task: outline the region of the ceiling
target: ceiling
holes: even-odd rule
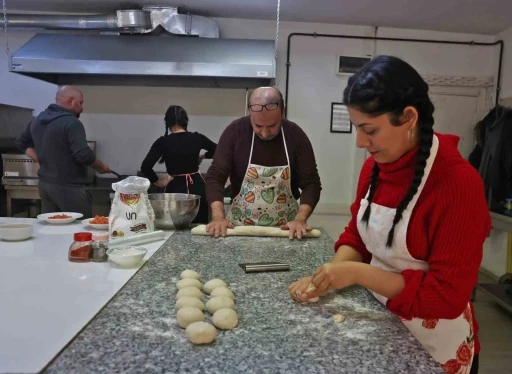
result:
[[[281,19],[287,21],[311,22],[360,25],[433,30],[493,35],[512,27],[512,0],[314,0],[281,0]],[[276,0],[150,0],[121,1],[114,0],[7,0],[8,12],[24,11],[90,13],[103,13],[119,9],[140,8],[140,4],[152,4],[178,6],[181,10],[208,17],[274,20],[276,16]]]

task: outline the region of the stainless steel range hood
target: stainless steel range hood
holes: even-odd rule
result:
[[[121,35],[80,35],[39,33],[11,56],[11,71],[60,85],[68,84],[83,85],[121,85],[156,86],[219,87],[232,88],[268,86],[275,77],[274,54],[274,41],[267,40],[216,39],[178,36]]]

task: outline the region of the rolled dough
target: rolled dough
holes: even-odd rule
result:
[[[203,310],[204,308],[204,303],[200,300],[194,297],[193,297],[184,296],[179,299],[176,302],[175,306],[175,310],[178,311],[183,308],[188,307],[194,307],[200,309],[198,310]]]
[[[177,313],[177,321],[179,326],[183,328],[187,328],[191,323],[198,322],[203,322],[205,318],[204,314],[200,309],[193,307],[182,307]]]
[[[192,270],[187,269],[182,272],[180,276],[181,279],[186,279],[190,278],[200,280],[200,274]]]
[[[179,290],[176,296],[176,300],[182,297],[193,297],[197,298],[201,300],[203,296],[203,295],[202,291],[195,287],[186,287]]]
[[[343,315],[339,314],[335,315],[334,314],[333,318],[335,322],[340,323],[344,321],[345,321],[345,317]]]
[[[215,327],[208,323],[204,322],[194,322],[189,325],[186,329],[186,333],[189,340],[191,342],[194,344],[208,344],[212,343],[216,336],[216,331]]]
[[[249,226],[237,226],[233,229],[227,229],[227,236],[244,236],[267,237],[289,237],[289,230],[282,230],[278,227]],[[199,225],[191,230],[192,235],[202,235],[209,236],[210,234],[206,232],[206,225]],[[310,238],[317,238],[321,236],[321,231],[314,229],[308,233],[303,237]]]
[[[225,309],[220,309],[215,312],[212,319],[213,324],[220,329],[229,330],[235,328],[238,324],[238,317],[237,313],[233,310],[228,308],[223,308]]]
[[[235,305],[232,299],[228,297],[222,296],[212,297],[207,303],[206,306],[208,310],[211,314],[215,314],[218,310],[227,308],[230,309],[235,309]]]
[[[230,298],[235,301],[235,297],[233,293],[229,288],[225,287],[218,287],[212,290],[210,294],[211,297],[221,296],[225,296]]]

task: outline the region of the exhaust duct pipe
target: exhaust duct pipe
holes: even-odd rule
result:
[[[7,26],[15,28],[34,28],[56,30],[87,30],[116,31],[122,33],[150,33],[160,26],[170,34],[197,36],[207,38],[220,38],[219,28],[215,21],[205,17],[187,14],[179,14],[177,8],[158,6],[147,6],[140,10],[119,10],[113,14],[80,16],[15,14],[9,15]]]
[[[118,11],[114,14],[80,16],[54,15],[9,15],[7,27],[32,28],[40,28],[56,30],[112,30],[135,29],[151,29],[151,18],[149,13],[141,10],[124,10]]]

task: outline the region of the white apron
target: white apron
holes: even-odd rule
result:
[[[235,226],[251,226],[255,225],[262,226],[281,226],[293,221],[298,211],[298,204],[292,193],[291,184],[291,170],[284,132],[281,127],[281,131],[287,160],[287,165],[279,166],[263,166],[251,163],[253,151],[255,134],[253,133],[250,155],[247,170],[239,193],[232,201],[227,217]]]
[[[396,210],[372,203],[370,219],[367,226],[361,219],[368,205],[367,197],[361,201],[357,219],[357,225],[359,233],[368,250],[372,255],[371,265],[389,271],[400,273],[406,269],[421,270],[428,273],[429,267],[427,262],[415,259],[410,254],[407,248],[406,238],[411,215],[428,178],[439,147],[438,137],[434,135],[430,156],[427,161],[423,178],[416,194],[404,211],[402,218],[396,226],[392,248],[386,248],[387,237],[392,225]],[[419,318],[408,320],[401,319],[404,324],[447,373],[469,373],[474,355],[474,348],[472,314],[469,303],[460,317],[453,320],[441,319],[426,320]],[[387,299],[379,294],[372,292],[379,301],[386,305]]]

